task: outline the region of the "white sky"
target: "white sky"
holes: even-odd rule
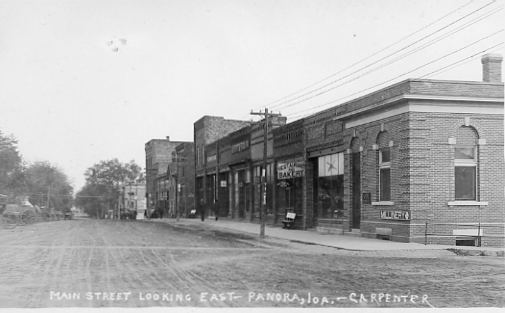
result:
[[[503,1],[377,0],[244,1],[239,0],[115,1],[44,1],[0,0],[0,131],[18,138],[20,152],[27,161],[46,160],[59,167],[73,180],[76,191],[84,185],[84,170],[101,160],[117,158],[123,162],[134,160],[145,168],[144,144],[151,139],[193,140],[193,123],[204,115],[217,115],[232,119],[251,119],[250,111],[267,107],[288,117],[288,122],[302,114],[320,111],[344,101],[323,105],[390,80],[387,84],[370,89],[366,93],[408,78],[416,78],[476,54],[470,62],[429,78],[482,81],[480,52],[503,42],[503,31],[466,48],[462,48],[503,29]],[[324,94],[291,106],[276,101],[337,73],[361,60],[365,61],[303,92],[308,92],[335,80],[338,87]],[[359,79],[347,75],[368,66],[361,74],[405,54],[459,27],[460,31]],[[464,49],[430,65],[397,78],[401,75],[460,49]],[[497,10],[495,14],[467,26],[463,24]],[[464,8],[426,28],[421,29],[468,3]],[[487,52],[504,54],[502,45]],[[393,46],[387,47],[412,34],[416,34]]]

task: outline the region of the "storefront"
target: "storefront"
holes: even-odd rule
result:
[[[275,221],[277,225],[282,225],[282,220],[284,220],[287,212],[292,212],[296,213],[295,227],[300,228],[306,228],[307,226],[305,187],[307,175],[307,164],[305,157],[304,118],[273,130],[274,142],[275,174],[275,181],[274,190],[275,198],[274,213],[276,217]]]
[[[305,175],[305,162],[301,159],[296,160],[288,160],[277,162],[277,205],[278,211],[283,217],[289,212],[293,212],[300,216],[303,214],[303,182]]]
[[[344,218],[344,153],[337,153],[328,155],[317,157],[318,170],[315,179],[315,195],[317,195],[317,202],[314,208],[315,212],[314,216],[320,221],[327,219],[332,219],[336,221],[342,222]]]
[[[232,177],[232,216],[234,218],[250,220],[251,218],[253,190],[252,188],[251,169],[250,132],[251,127],[249,126],[241,129],[230,134],[231,155],[230,160],[230,174]]]

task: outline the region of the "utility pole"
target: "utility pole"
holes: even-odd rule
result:
[[[50,203],[50,199],[51,187],[48,187],[47,203],[47,208],[49,208]]]
[[[216,167],[215,186],[215,194],[214,209],[215,219],[217,222],[218,218],[219,212],[218,206],[219,206],[218,200],[219,190],[219,148],[218,144],[219,142],[220,141],[216,140]]]
[[[262,240],[265,236],[266,212],[266,201],[267,179],[266,175],[267,163],[267,158],[268,136],[268,132],[269,128],[268,125],[269,121],[269,117],[273,117],[282,116],[279,114],[269,113],[267,108],[265,108],[265,112],[253,112],[251,111],[250,115],[259,115],[264,116],[263,124],[264,136],[263,166],[261,182],[262,184],[261,209],[260,216],[260,237]]]
[[[174,191],[175,197],[175,202],[176,216],[176,220],[179,221],[180,217],[179,206],[178,195],[179,197],[178,190],[178,185],[179,167],[179,161],[177,158],[177,161],[176,166],[177,166],[175,178],[175,193]]]

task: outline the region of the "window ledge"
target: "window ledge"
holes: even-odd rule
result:
[[[488,202],[470,201],[455,201],[451,202],[448,202],[448,205],[451,206],[487,206],[488,204]]]
[[[374,202],[370,203],[373,205],[382,206],[393,206],[394,204],[394,202],[388,201],[381,201],[379,202]]]

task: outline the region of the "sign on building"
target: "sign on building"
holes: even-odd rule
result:
[[[305,162],[301,161],[302,162],[281,163],[277,163],[277,178],[280,179],[289,179],[299,177],[303,177],[305,173]]]
[[[371,204],[371,193],[363,193],[362,196],[362,204]]]
[[[382,210],[380,211],[381,219],[402,220],[410,220],[410,213],[407,211],[385,211]]]

